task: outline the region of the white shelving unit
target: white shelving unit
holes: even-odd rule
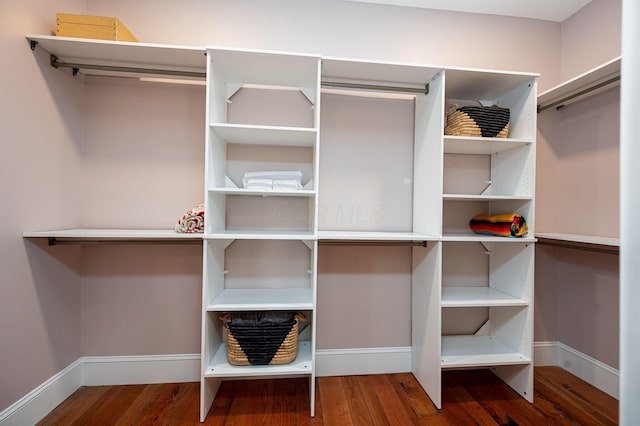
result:
[[[427,336],[439,336],[441,340],[439,351],[422,349],[426,355],[423,361],[414,362],[419,367],[417,376],[425,388],[436,382],[429,394],[437,406],[441,406],[439,383],[441,368],[489,368],[527,400],[533,402],[533,301],[535,158],[536,76],[531,74],[508,74],[479,70],[445,69],[443,95],[445,104],[476,105],[481,101],[509,108],[511,113],[509,138],[472,138],[438,135],[443,144],[442,185],[442,232],[439,256],[441,260],[440,289],[437,282],[425,285],[421,292],[440,301],[438,306],[430,305],[428,309],[441,313],[438,322],[435,313],[431,315],[432,324],[417,332]],[[508,238],[474,234],[469,227],[469,219],[480,213],[486,214],[519,213],[525,217],[529,226],[529,234],[522,238]],[[439,367],[432,372],[426,368],[426,363],[435,364],[437,360]],[[421,303],[414,301],[414,310]],[[418,282],[414,275],[414,289]]]
[[[208,79],[207,83],[206,179],[204,254],[202,345],[201,422],[205,419],[221,381],[226,378],[291,376],[304,375],[310,378],[310,414],[314,415],[315,399],[315,322],[317,235],[317,197],[320,58],[316,56],[257,51],[210,48],[207,52]],[[234,366],[228,363],[226,353],[226,332],[219,316],[225,312],[268,310],[301,311],[311,320],[309,330],[301,334],[297,358],[290,365]],[[244,173],[256,171],[299,171],[303,173],[304,190],[256,190],[242,187]],[[253,107],[252,96],[260,96],[262,105],[258,110]]]
[[[36,36],[27,38],[79,72],[136,77],[155,73],[176,78],[206,78],[205,234],[177,234],[169,230],[106,230],[82,229],[24,232],[24,238],[49,238],[79,242],[91,240],[190,241],[203,243],[202,341],[200,418],[204,421],[222,380],[255,377],[306,376],[310,381],[310,414],[315,414],[315,355],[317,312],[317,261],[319,243],[407,244],[412,246],[412,304],[411,325],[412,371],[437,407],[441,409],[441,370],[448,368],[489,368],[530,402],[534,394],[532,357],[536,96],[536,75],[409,64],[320,57],[312,55],[238,49],[185,47]],[[344,107],[354,97],[376,99],[375,107],[397,107],[397,102],[410,102],[409,149],[402,173],[386,182],[376,181],[356,162],[320,166],[320,86],[326,94],[345,95],[332,104]],[[298,358],[288,365],[231,366],[226,359],[226,335],[220,316],[223,312],[279,310],[302,311],[311,323],[300,336]],[[508,139],[455,137],[443,135],[446,108],[450,103],[469,104],[480,101],[497,102],[511,110],[511,131]],[[334,173],[350,173],[364,183],[367,207],[383,204],[390,216],[399,215],[398,226],[384,222],[323,222],[319,216],[320,186],[329,210],[344,201],[334,191],[349,192],[348,197],[359,195],[358,190],[341,182],[326,183]],[[526,238],[506,238],[472,234],[467,223],[476,213],[521,213],[530,225]],[[303,189],[282,191],[242,188],[243,173],[266,170],[302,171]],[[367,157],[387,163],[390,154],[371,151]],[[356,136],[369,132],[365,121],[353,124]],[[354,137],[347,143],[356,144],[367,138]],[[337,155],[349,146],[335,145]]]

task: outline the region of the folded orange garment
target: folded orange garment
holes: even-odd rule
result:
[[[522,237],[526,235],[528,230],[528,226],[524,217],[516,213],[504,214],[492,215],[480,214],[472,218],[469,225],[473,232],[480,234],[508,237]]]

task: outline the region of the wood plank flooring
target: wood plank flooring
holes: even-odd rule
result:
[[[89,387],[82,387],[61,404],[38,424],[45,425],[332,425],[537,425],[616,425],[618,416],[618,401],[558,367],[536,367],[535,372],[535,387],[534,404],[529,404],[488,370],[447,371],[443,373],[443,407],[439,412],[410,373],[361,376],[323,377],[316,379],[316,415],[311,419],[308,408],[309,380],[305,378],[293,379],[272,379],[223,382],[205,423],[199,423],[199,383],[190,383]]]

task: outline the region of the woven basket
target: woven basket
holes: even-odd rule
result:
[[[499,138],[504,138],[508,137],[509,129],[510,113],[509,109],[496,106],[485,107],[481,106],[466,106],[460,107],[456,104],[452,104],[447,115],[447,124],[444,131],[445,135],[456,136],[490,137]]]
[[[236,366],[259,365],[278,365],[291,363],[297,357],[298,347],[299,321],[305,317],[301,313],[291,312],[282,312],[265,311],[261,312],[247,312],[225,313],[221,317],[227,331],[227,358],[229,363]]]

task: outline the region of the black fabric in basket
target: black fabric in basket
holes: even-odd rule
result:
[[[457,110],[463,112],[476,122],[481,131],[482,137],[496,137],[509,122],[510,118],[510,112],[509,108],[491,107],[464,106],[457,109]]]
[[[251,365],[268,365],[272,360],[295,324],[295,313],[289,312],[278,312],[265,311],[261,312],[250,312],[234,313],[231,320],[227,324],[228,329],[238,343]]]

